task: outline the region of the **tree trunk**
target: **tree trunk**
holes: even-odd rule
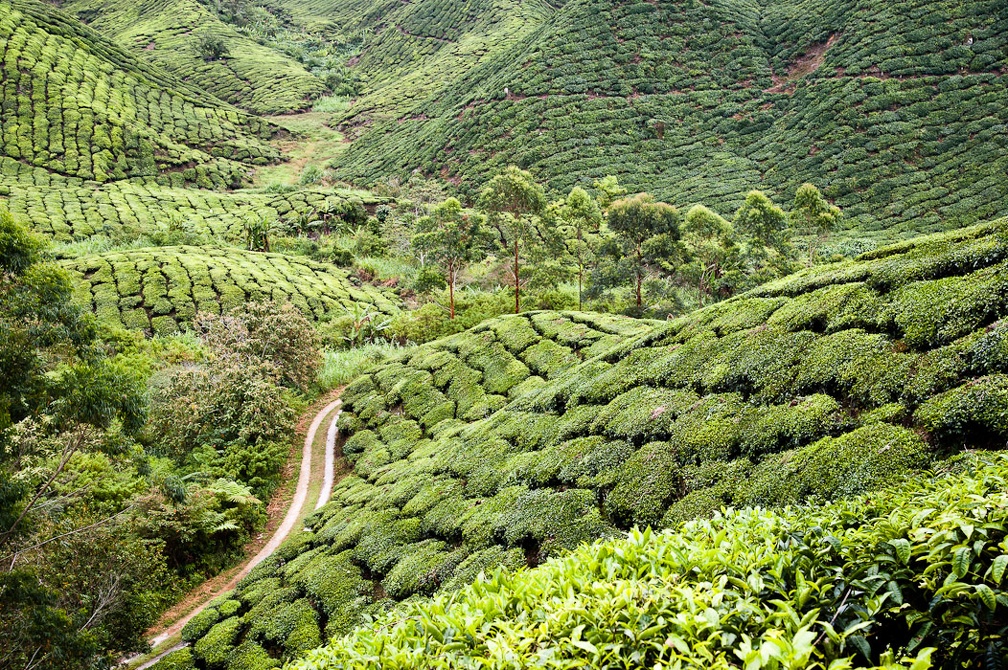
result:
[[[581,312],[583,308],[582,303],[582,296],[583,274],[583,269],[579,264],[578,283],[578,308]]]
[[[454,293],[455,284],[456,278],[456,271],[449,271],[449,285],[450,319],[454,320],[455,316]]]
[[[519,262],[519,244],[517,238],[514,243],[514,270],[515,292],[515,314],[520,313],[520,285]]]
[[[636,286],[636,304],[639,309],[642,305],[641,288],[643,272],[643,266],[641,248],[638,246],[636,255],[637,255]]]

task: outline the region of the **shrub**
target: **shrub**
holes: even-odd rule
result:
[[[203,637],[217,622],[221,620],[222,616],[218,609],[212,607],[208,607],[193,617],[183,628],[181,634],[182,640],[186,642],[191,643]]]
[[[195,657],[203,662],[210,668],[223,668],[228,660],[241,627],[241,617],[232,617],[214,625],[207,634],[196,642],[193,648]]]
[[[917,409],[913,417],[946,448],[960,445],[978,448],[1002,447],[1008,435],[1008,376],[999,374],[981,378],[931,398]]]

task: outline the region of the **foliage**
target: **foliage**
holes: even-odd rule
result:
[[[488,243],[483,217],[478,214],[464,212],[461,205],[457,199],[451,198],[432,208],[431,214],[420,219],[417,224],[417,231],[412,240],[412,245],[422,257],[441,266],[446,274],[449,293],[449,318],[453,320],[455,316],[455,292],[459,273],[469,263],[480,260],[485,253]]]
[[[642,193],[613,202],[607,210],[607,224],[612,236],[606,239],[602,254],[609,259],[610,267],[603,270],[604,274],[600,279],[602,284],[613,275],[617,277],[630,275],[635,289],[636,306],[639,310],[642,306],[642,286],[645,277],[663,265],[669,263],[675,255],[674,243],[679,239],[679,212],[667,203],[656,202],[650,194]]]
[[[198,311],[213,313],[227,312],[245,303],[267,300],[289,302],[314,320],[341,314],[357,305],[368,305],[372,311],[388,316],[399,312],[396,304],[382,291],[352,280],[349,272],[303,259],[208,246],[152,249],[87,256],[64,263],[76,276],[79,294],[91,305],[99,319],[107,323],[146,330],[155,334],[170,334],[176,332],[194,317]]]
[[[1004,220],[960,231],[927,237],[880,250],[855,261],[812,268],[665,323],[578,312],[533,312],[487,320],[472,329],[405,351],[364,374],[344,390],[340,428],[349,435],[343,449],[354,470],[336,485],[330,503],[306,522],[310,532],[291,551],[289,572],[265,571],[257,579],[278,578],[277,588],[297,588],[299,557],[341,554],[371,582],[364,595],[341,600],[342,620],[357,621],[394,594],[397,600],[459,585],[468,560],[488,570],[514,552],[532,567],[576,545],[641,525],[673,527],[688,519],[711,516],[724,506],[772,507],[856,496],[943,461],[959,451],[994,448],[1005,440],[997,340],[1005,306],[1000,302],[960,302],[935,312],[928,327],[949,336],[900,344],[914,328],[917,303],[904,298],[912,288],[951,280],[989,296],[1002,294],[991,283],[1008,251]],[[844,594],[840,591],[823,618],[828,624]],[[859,643],[851,641],[841,656],[856,655]],[[873,663],[881,662],[882,647],[872,647]],[[906,639],[886,631],[878,639]]]
[[[544,190],[533,178],[530,173],[512,165],[489,181],[480,196],[480,207],[488,213],[488,221],[494,232],[494,236],[502,252],[508,255],[510,276],[514,291],[516,314],[520,312],[521,268],[521,256],[523,251],[527,253],[529,247],[548,237],[550,232],[539,217],[546,207]]]
[[[509,667],[547,662],[553,667],[712,667],[716,668],[967,667],[1003,662],[1005,542],[1008,525],[1004,457],[999,456],[966,474],[910,483],[874,495],[824,507],[800,507],[779,513],[756,510],[726,511],[663,533],[635,530],[625,538],[592,544],[532,570],[490,572],[462,591],[407,605],[293,664],[296,669],[350,668]]]

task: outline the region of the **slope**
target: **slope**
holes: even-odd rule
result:
[[[176,332],[180,326],[191,321],[197,311],[218,313],[241,306],[249,301],[273,300],[279,303],[291,302],[309,318],[316,320],[341,315],[358,305],[371,308],[376,313],[393,314],[399,311],[394,299],[370,285],[362,284],[345,270],[299,258],[207,246],[199,247],[164,247],[80,257],[62,263],[75,277],[79,299],[91,308],[103,322],[163,335]]]
[[[296,61],[248,37],[222,21],[206,6],[195,0],[162,0],[140,4],[118,0],[73,0],[62,5],[66,11],[81,18],[97,31],[127,48],[137,56],[210,93],[223,100],[256,114],[280,114],[304,109],[325,92],[325,84]],[[227,51],[227,56],[208,60],[200,50],[199,38],[205,31],[220,39]]]
[[[0,54],[3,64],[0,85],[2,89],[0,160],[4,160],[4,174],[12,172],[7,163],[14,160],[22,173],[39,167],[59,178],[104,182],[154,175],[160,183],[211,188],[235,187],[242,182],[249,165],[275,161],[280,154],[265,141],[277,133],[275,126],[226,105],[133,58],[123,50],[60,11],[35,0],[5,0],[0,6]]]
[[[297,670],[474,667],[497,669],[543,665],[559,669],[594,667],[812,668],[843,667],[926,668],[976,667],[1004,662],[1006,654],[997,629],[1005,604],[1003,545],[1008,534],[1008,462],[1004,455],[980,454],[933,478],[915,479],[851,501],[773,512],[758,510],[732,511],[667,532],[634,531],[626,538],[594,543],[530,571],[496,571],[457,593],[411,602],[291,666]]]
[[[348,386],[340,426],[348,436],[343,448],[355,471],[335,488],[331,502],[306,523],[311,530],[295,538],[245,579],[227,609],[193,623],[186,633],[198,668],[236,667],[252,656],[290,657],[352,627],[362,616],[414,595],[461,587],[493,566],[536,565],[585,541],[617,534],[635,525],[672,526],[727,505],[773,505],[857,495],[969,448],[998,448],[1008,437],[1008,220],[918,239],[868,254],[855,261],[811,269],[665,324],[588,314],[540,312],[496,319],[461,334],[413,349]]]
[[[1002,0],[967,3],[905,0],[896,3],[790,0],[761,3],[733,0],[718,3],[574,0],[559,7],[545,7],[545,17],[511,42],[482,41],[481,58],[462,76],[433,68],[420,80],[393,78],[400,46],[382,39],[367,46],[356,68],[378,84],[339,118],[355,142],[338,161],[339,172],[347,179],[370,180],[415,169],[454,180],[471,195],[492,172],[511,162],[530,169],[557,191],[613,173],[632,189],[646,189],[683,207],[701,201],[727,215],[750,187],[759,187],[786,201],[803,181],[814,181],[848,213],[850,224],[860,230],[890,229],[897,235],[964,225],[1004,213],[1006,200],[1005,111],[1008,20]],[[439,17],[458,15],[455,2],[428,0],[437,7],[418,15],[410,34],[451,35]]]

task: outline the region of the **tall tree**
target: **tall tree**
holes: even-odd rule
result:
[[[739,250],[732,225],[725,219],[703,205],[694,205],[686,214],[681,230],[683,244],[688,260],[680,270],[681,274],[686,275],[697,284],[698,297],[702,305],[706,296],[721,296],[728,291],[727,277],[737,269],[739,258]]]
[[[454,198],[449,198],[433,208],[430,215],[422,217],[418,222],[416,232],[412,240],[413,247],[444,270],[449,291],[449,319],[455,319],[455,291],[459,273],[467,265],[485,257],[488,239],[485,227],[485,218],[481,215],[464,211],[459,201]]]
[[[642,286],[644,278],[656,268],[668,263],[676,252],[675,243],[679,238],[679,212],[674,206],[661,202],[656,202],[651,194],[641,193],[631,197],[615,201],[609,208],[607,216],[608,229],[612,234],[605,247],[606,253],[615,264],[626,269],[632,277],[635,285],[636,304],[639,310],[642,305]]]
[[[606,213],[610,205],[618,199],[627,194],[627,189],[619,184],[617,177],[609,175],[593,183],[593,187],[597,193],[596,199],[604,214]]]
[[[828,202],[816,186],[810,183],[805,183],[797,189],[791,214],[792,226],[806,230],[812,237],[809,246],[809,263],[814,262],[817,257],[819,245],[827,239],[830,233],[838,228],[843,215],[840,208]]]
[[[585,272],[595,254],[597,239],[603,219],[602,213],[598,203],[581,187],[574,187],[565,199],[550,205],[551,214],[556,220],[560,231],[564,238],[567,255],[575,266],[578,285],[578,310],[583,308],[583,291]]]
[[[521,255],[523,250],[542,235],[537,228],[540,223],[540,215],[545,211],[546,203],[544,190],[533,178],[530,173],[515,166],[510,166],[493,178],[483,190],[479,202],[481,208],[489,214],[489,222],[500,245],[511,257],[510,273],[513,281],[515,300],[515,313],[520,313]]]

